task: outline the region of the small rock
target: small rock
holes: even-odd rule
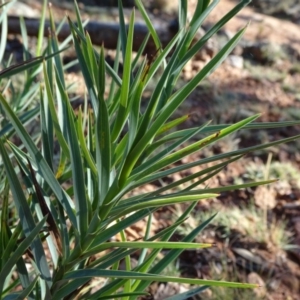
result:
[[[152,7],[155,9],[157,9],[166,13],[170,13],[171,14],[178,11],[178,5],[177,1],[161,0],[154,0],[152,4]]]
[[[195,60],[206,61],[206,62],[210,60],[219,50],[219,45],[217,41],[213,38],[212,38],[210,39],[209,39],[199,52],[195,54],[194,58]]]
[[[261,257],[254,254],[250,251],[246,249],[240,248],[232,248],[231,250],[236,254],[243,258],[252,263],[254,263],[258,265],[262,265],[263,262]]]
[[[259,287],[253,290],[257,297],[257,298],[261,298],[265,297],[267,292],[266,288],[265,283],[261,277],[256,273],[255,272],[251,272],[247,277],[248,278],[248,282],[252,284],[256,284],[260,286]]]
[[[179,294],[180,292],[180,284],[171,282],[165,284],[164,283],[160,284],[157,290],[155,295],[155,299],[162,300],[167,298],[168,297]]]
[[[263,41],[261,42],[257,42],[244,46],[243,53],[243,57],[249,59],[251,59],[258,62],[262,64],[271,63],[273,63],[285,57],[286,55],[283,48],[279,44],[271,43],[267,41]]]
[[[255,191],[254,194],[254,198],[255,204],[259,207],[263,209],[273,209],[276,205],[277,204],[276,199],[276,194],[274,188],[270,187],[262,186],[258,186]]]
[[[136,259],[132,258],[130,258],[131,269],[132,268],[134,268],[138,266],[138,261]],[[119,266],[119,270],[126,270],[126,265],[125,260],[122,260],[122,261]]]
[[[280,285],[280,281],[279,279],[274,277],[273,279],[272,277],[268,284],[268,289],[271,291],[275,291],[279,289]]]
[[[40,18],[41,12],[38,10],[31,7],[31,6],[24,3],[19,2],[21,1],[15,1],[8,9],[8,15],[21,16],[31,18]]]
[[[283,48],[288,55],[289,55],[290,59],[298,60],[299,62],[300,58],[300,49],[299,44],[285,44],[284,43]]]
[[[231,66],[239,69],[243,69],[244,65],[244,61],[243,57],[236,55],[229,55],[226,61],[227,61],[227,63]]]
[[[232,50],[231,54],[234,55],[238,56],[242,56],[243,52],[243,47],[240,45],[236,45],[234,49]]]

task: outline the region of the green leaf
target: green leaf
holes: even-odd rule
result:
[[[69,149],[66,140],[66,138],[63,133],[64,129],[63,127],[62,129],[58,119],[55,107],[55,103],[52,90],[50,79],[47,74],[52,71],[48,69],[44,63],[44,65],[43,71],[46,90],[45,91],[46,93],[44,98],[48,105],[47,107],[49,110],[51,115],[52,121],[52,123],[56,136],[64,154],[65,155],[69,158],[70,156]]]
[[[190,119],[191,114],[186,114],[188,115],[184,115],[163,125],[163,127],[157,132],[157,136],[166,132],[173,128],[175,128],[186,121]]]
[[[176,187],[180,186],[180,185],[185,183],[192,182],[192,180],[204,175],[208,174],[207,178],[202,178],[196,182],[198,186],[199,184],[204,182],[208,179],[217,174],[226,166],[232,162],[233,162],[241,158],[243,156],[235,156],[233,158],[215,165],[192,174],[188,176],[186,176],[179,180],[177,180],[172,183],[160,188],[149,194],[146,196],[149,197],[161,194],[168,190],[174,189]],[[141,181],[137,181],[136,186],[138,186],[142,185],[146,182],[148,183],[161,178],[160,175],[162,173],[157,173],[152,175],[144,177]]]
[[[4,190],[2,194],[3,199],[1,205],[1,217],[0,222],[1,220],[0,235],[0,242],[1,240],[0,249],[1,256],[0,265],[0,269],[2,268],[2,264],[4,263],[7,258],[8,257],[3,257],[4,251],[6,247],[11,236],[11,234],[8,221],[9,215],[9,201],[8,203],[9,197],[9,186],[7,180],[5,180],[5,185]]]
[[[109,239],[113,236],[120,232],[122,230],[128,227],[129,227],[145,217],[150,213],[153,211],[150,209],[146,209],[137,212],[124,219],[118,223],[111,226],[111,227],[107,228],[103,231],[100,230],[99,233],[92,237],[93,241],[89,248],[97,246],[102,243]]]
[[[119,107],[114,126],[112,133],[112,140],[114,143],[119,136],[126,120],[126,114],[128,102],[129,91],[131,75],[131,69],[132,49],[133,39],[134,25],[135,15],[133,10],[131,15],[130,20],[127,40],[126,45],[126,51],[124,65],[123,80],[121,88]]]
[[[183,66],[197,53],[214,34],[219,30],[231,19],[243,8],[251,2],[251,0],[242,0],[229,12],[211,28],[211,29],[207,31],[205,35],[198,41],[186,52],[184,57],[182,58],[181,63],[178,67],[178,70],[182,69]]]
[[[193,15],[192,20],[190,22],[190,26],[193,26],[195,22],[196,23],[199,18],[203,17],[204,14],[205,16],[205,11],[210,3],[210,1],[208,0],[205,0],[201,1],[197,1],[197,3],[194,14]],[[219,3],[219,0],[214,0],[210,6],[214,6],[213,7],[218,3]]]
[[[36,56],[40,56],[42,52],[42,47],[44,35],[45,22],[46,14],[47,4],[47,0],[44,0],[43,3],[42,13],[40,19],[39,29],[37,41],[36,54]]]
[[[155,169],[156,164],[163,160],[164,156],[165,157],[174,150],[178,148],[186,142],[190,140],[197,134],[203,131],[203,129],[211,122],[209,121],[204,124],[195,130],[191,132],[187,135],[182,137],[182,138],[170,145],[165,149],[152,157],[149,159],[139,167],[137,167],[134,171],[137,173],[147,170],[151,169],[151,172],[157,171]],[[179,150],[178,152],[184,152],[183,150]],[[186,146],[185,148],[182,149],[186,149]],[[198,148],[201,149],[201,147]],[[182,155],[181,158],[183,157]]]
[[[70,220],[77,230],[77,222],[73,211],[71,207],[71,201],[69,197],[64,190],[63,190],[53,174],[51,169],[39,151],[24,127],[12,110],[9,105],[5,100],[0,92],[0,102],[3,108],[14,127],[19,136],[29,153],[32,158],[35,162],[35,167],[37,167],[39,172],[47,182],[66,211]]]
[[[1,6],[2,11],[1,14],[1,21],[0,19],[1,28],[0,47],[0,61],[2,62],[5,50],[6,43],[7,39],[8,29],[8,22],[7,11],[10,5],[11,7],[12,3],[2,3]]]
[[[131,212],[146,208],[155,207],[159,207],[167,205],[171,205],[177,203],[181,203],[185,202],[202,200],[204,199],[217,197],[218,195],[219,194],[214,194],[206,193],[206,190],[203,190],[201,196],[200,195],[201,191],[199,194],[191,196],[190,195],[186,196],[184,196],[181,192],[180,195],[176,194],[175,193],[174,197],[167,195],[166,197],[160,196],[162,197],[155,197],[148,199],[149,198],[144,199],[140,199],[134,202],[128,203],[123,204],[125,205],[120,204],[112,210],[112,213],[117,214],[117,217],[119,217],[127,214]]]
[[[36,107],[32,109],[24,112],[21,112],[18,116],[22,124],[26,125],[35,118],[39,112],[40,108],[38,107]],[[5,135],[8,137],[14,133],[14,129],[11,123],[7,123],[0,131],[0,137],[2,137]]]
[[[141,292],[131,292],[127,293],[117,293],[114,295],[100,297],[99,300],[112,299],[113,299],[121,297],[127,297],[131,296],[135,297],[140,296],[150,296],[150,294],[149,293]]]
[[[74,114],[70,105],[68,97],[58,77],[57,79],[57,85],[63,101],[67,111],[67,115],[65,117],[65,122],[67,130],[68,142],[70,153],[71,167],[72,171],[74,194],[74,199],[77,219],[77,223],[79,227],[80,238],[84,241],[87,230],[89,221],[88,219],[89,213],[86,191],[84,181],[85,183],[85,178],[84,171],[78,139],[75,126],[76,120],[74,120]]]
[[[99,207],[102,205],[107,193],[110,184],[111,162],[111,140],[109,120],[109,116],[108,111],[104,97],[104,84],[99,92],[98,101],[99,99],[99,109],[98,116],[96,119],[96,158],[98,174],[98,192],[100,197],[99,202]],[[102,46],[101,53],[99,63],[99,78],[105,78],[104,50]]]
[[[2,286],[4,282],[6,277],[17,262],[20,257],[25,253],[28,248],[34,241],[43,227],[45,223],[46,217],[45,217],[29,232],[28,233],[25,239],[20,243],[16,249],[11,255],[10,257],[4,265],[0,273],[0,291],[2,291]]]
[[[110,295],[120,287],[121,287],[124,281],[124,280],[120,279],[119,280],[115,280],[105,286],[98,291],[93,299],[94,300],[96,300],[98,295],[106,295],[106,294]],[[149,268],[152,266],[154,261],[159,253],[160,253],[160,249],[157,249],[152,251],[147,260],[141,265],[135,268],[134,270],[137,271],[145,273],[148,272]],[[190,205],[183,214],[179,217],[177,222],[174,224],[178,223],[179,224],[185,220],[186,218],[196,206],[196,202]],[[141,291],[141,290],[145,290],[145,289],[149,283],[150,282],[145,282],[136,281],[134,284],[133,289]],[[163,235],[161,239],[165,241],[169,240],[169,239],[172,235],[174,232],[176,227],[174,227],[172,231],[167,232]],[[108,266],[106,265],[102,265],[98,267],[106,268]],[[136,285],[140,287],[140,285],[144,286],[142,288],[137,288]],[[176,250],[169,250],[172,251],[178,251]],[[191,241],[192,239],[188,240]]]
[[[213,71],[227,56],[233,48],[241,38],[245,30],[246,29],[241,29],[222,49],[201,71],[188,83],[180,90],[176,93],[169,99],[168,103],[164,108],[148,130],[128,155],[120,176],[120,184],[122,187],[125,183],[136,163],[148,144],[157,133],[162,126],[178,107],[186,98],[190,94],[200,81]]]
[[[197,295],[209,287],[207,286],[203,286],[201,287],[197,287],[189,290],[189,291],[178,294],[177,295],[166,298],[165,300],[184,300],[192,297]]]
[[[77,24],[79,31],[83,34],[84,34],[84,30],[81,18],[80,11],[78,6],[77,1],[74,1],[74,5],[76,14]]]
[[[173,249],[172,249],[157,263],[152,267],[151,268],[148,272],[152,273],[157,274],[161,273],[165,268],[181,254],[183,250]],[[198,234],[214,219],[217,214],[215,214],[195,228],[194,230],[184,237],[182,241],[185,242],[190,242],[195,239]],[[148,285],[148,283],[144,281],[141,281],[137,288],[134,290],[144,290]]]
[[[257,288],[258,286],[257,284],[241,283],[221,281],[209,280],[197,279],[183,278],[179,278],[154,274],[146,274],[137,272],[127,271],[120,271],[92,269],[87,269],[85,270],[78,270],[66,273],[63,280],[90,278],[96,277],[113,278],[136,279],[146,281],[174,282],[191,284],[213,286],[225,287],[240,288]]]
[[[186,34],[184,47],[180,50],[179,57],[182,58],[188,51],[190,47],[191,49],[191,44],[193,40],[195,35],[201,26],[204,21],[211,12],[216,6],[219,2],[219,0],[217,0],[211,1],[211,3],[208,7],[208,5],[210,1],[208,0],[204,0],[206,1],[197,1],[197,6],[191,21],[189,25],[190,26],[190,30],[188,30]],[[201,46],[202,48],[202,43]]]
[[[87,146],[86,140],[85,138],[83,129],[82,124],[83,122],[82,117],[82,113],[81,109],[79,109],[78,114],[78,118],[76,123],[77,125],[77,129],[78,139],[81,149],[83,155],[89,167],[94,175],[97,175],[97,168],[93,157]]]
[[[35,227],[35,223],[29,206],[27,202],[20,183],[16,174],[6,151],[2,140],[0,140],[0,153],[1,153],[7,177],[9,182],[13,197],[14,201],[22,226],[25,236],[28,237]],[[32,242],[31,248],[39,270],[41,272],[41,276],[44,280],[48,281],[52,280],[51,279],[50,271],[47,263],[46,258],[42,244],[39,238],[32,239],[28,239]],[[4,282],[4,278],[0,276],[0,286]],[[25,251],[22,247],[23,252]],[[9,272],[11,269],[9,267]]]
[[[81,259],[84,259],[101,252],[107,249],[111,249],[115,247],[130,249],[164,249],[162,248],[171,249],[199,249],[208,248],[213,246],[214,245],[210,243],[204,244],[198,243],[194,243],[166,242],[156,242],[152,241],[150,242],[112,242],[104,243],[85,252],[81,257]]]
[[[187,0],[180,0],[182,1],[178,1],[178,14],[179,28],[185,28],[186,31],[187,19],[188,9],[187,4]],[[184,33],[186,32],[182,32],[183,37],[184,35]]]
[[[183,190],[182,195],[196,195],[203,192],[204,193],[220,193],[226,191],[231,191],[246,188],[255,187],[257,186],[269,184],[278,181],[278,179],[275,179],[271,180],[261,181],[251,182],[247,183],[238,185],[232,185],[216,188],[208,188],[201,191],[202,190],[197,190],[187,191]]]
[[[280,144],[284,144],[289,142],[294,141],[300,138],[300,134],[292,137],[275,141],[273,142],[262,144],[241,149],[216,155],[214,156],[204,158],[193,162],[178,166],[173,167],[173,168],[156,173],[153,177],[157,178],[161,178],[179,172],[189,169],[193,167],[212,162],[217,161],[223,159],[234,157],[234,156],[247,154],[247,153],[272,147]]]
[[[42,91],[40,92],[40,96],[41,102],[40,111],[42,138],[42,144],[43,154],[50,168],[53,170],[53,150],[54,146],[53,131],[53,124],[51,114],[49,109],[48,100],[46,97],[45,101],[43,95]]]
[[[50,44],[51,42],[52,49],[54,53],[58,53],[59,52],[59,48],[58,39],[56,33],[55,34],[56,31],[54,19],[52,11],[51,6],[49,6],[50,27],[51,33],[49,39]],[[57,55],[53,57],[58,76],[64,88],[65,88],[65,84],[63,66],[62,61],[60,56],[58,55]]]
[[[121,0],[118,0],[118,4],[119,16],[120,20],[119,21],[119,27],[120,25],[119,33],[121,44],[122,56],[124,62],[126,60],[126,56],[127,38],[126,28],[125,24],[124,13],[123,9],[122,2]]]
[[[162,47],[161,42],[153,25],[145,9],[141,0],[135,0],[135,3],[141,14],[152,37],[156,47],[156,49],[161,49]]]
[[[152,94],[147,107],[146,111],[142,117],[140,122],[139,131],[137,134],[136,139],[134,146],[138,143],[148,129],[149,125],[154,117],[155,109],[157,109],[158,105],[161,95],[165,88],[168,83],[168,79],[172,70],[172,68],[176,62],[180,47],[174,49],[175,50],[163,73],[158,82]],[[146,85],[152,77],[154,73],[158,68],[164,60],[167,55],[174,47],[180,36],[179,32],[178,32],[156,59],[150,67],[148,74],[146,78]]]
[[[259,115],[255,115],[227,127],[215,133],[204,138],[199,141],[185,147],[169,155],[162,159],[157,161],[149,166],[147,166],[147,162],[134,170],[133,173],[134,174],[133,178],[142,177],[150,170],[147,169],[151,168],[151,173],[161,169],[166,166],[168,166],[177,161],[188,155],[200,150],[204,147],[212,143],[217,141],[226,136],[240,129],[254,120],[259,117]],[[205,129],[205,124],[204,127]]]
[[[77,56],[79,63],[85,82],[91,101],[93,108],[94,113],[97,118],[98,110],[98,103],[97,94],[95,88],[91,71],[89,68],[90,64],[90,61],[86,59],[88,59],[88,55],[85,56],[85,52],[88,53],[87,50],[87,44],[86,42],[81,44],[81,40],[76,31],[76,27],[68,17],[69,26],[70,26],[73,37],[74,44]]]
[[[282,122],[260,122],[256,123],[254,122],[246,125],[242,128],[240,129],[245,130],[256,130],[269,129],[300,125],[300,121],[284,121]],[[170,141],[176,139],[180,138],[193,131],[196,128],[187,128],[189,129],[179,130],[171,133],[158,140],[157,143],[162,143]],[[217,132],[227,127],[232,124],[220,124],[218,125],[209,125],[203,129],[203,133]],[[154,142],[152,146],[155,144]]]
[[[41,63],[45,60],[47,60],[53,57],[66,50],[68,48],[65,48],[47,56],[41,56],[30,59],[24,62],[19,63],[11,66],[0,71],[0,80],[4,78],[10,77],[13,75],[20,73],[33,67],[40,66]]]
[[[3,300],[20,300],[27,299],[26,297],[31,293],[39,278],[38,276],[36,277],[35,277],[28,287],[21,292],[20,293],[16,293],[8,295],[3,298]],[[28,299],[32,299],[30,296]]]

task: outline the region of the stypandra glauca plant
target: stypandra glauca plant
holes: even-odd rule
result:
[[[40,56],[20,64],[7,66],[0,73],[1,83],[9,79],[0,92],[1,121],[5,128],[1,133],[0,147],[1,159],[1,230],[0,290],[2,299],[136,299],[147,294],[147,288],[153,281],[191,284],[191,290],[168,299],[185,299],[199,293],[208,286],[219,286],[235,288],[257,288],[254,284],[164,276],[159,274],[186,249],[199,249],[214,246],[210,244],[193,243],[194,239],[215,216],[200,224],[179,242],[169,242],[174,231],[186,220],[198,201],[216,197],[220,192],[267,184],[273,181],[250,182],[240,185],[203,189],[198,187],[224,168],[248,152],[295,140],[298,136],[204,158],[190,163],[178,165],[173,164],[190,154],[199,151],[230,134],[242,129],[255,130],[293,125],[297,122],[267,123],[253,123],[260,115],[255,115],[234,124],[224,125],[212,125],[208,122],[197,127],[178,131],[175,127],[189,117],[172,118],[174,113],[203,79],[217,68],[240,40],[246,28],[241,29],[207,64],[193,79],[178,89],[176,84],[184,66],[222,26],[251,1],[241,1],[221,19],[196,43],[192,42],[197,31],[218,1],[199,0],[195,12],[189,22],[187,18],[187,1],[179,1],[179,31],[164,49],[140,0],[136,0],[136,5],[148,27],[149,33],[133,59],[132,46],[134,37],[135,9],[131,14],[129,24],[126,28],[121,2],[119,6],[120,29],[114,69],[105,62],[103,47],[98,52],[94,49],[89,35],[85,32],[78,7],[75,2],[76,20],[68,19],[72,39],[86,87],[87,96],[83,108],[73,110],[60,56],[62,47],[57,41],[55,24],[50,10],[51,35],[44,50],[39,50]],[[150,232],[152,214],[160,207],[189,201],[189,206],[175,223],[152,236]],[[5,93],[15,76],[25,73],[26,90],[35,89],[38,78],[38,91],[31,105],[15,108],[11,103],[10,93]],[[200,166],[209,162],[215,162],[213,166],[161,187],[152,192],[143,192],[142,186],[195,166]],[[129,241],[125,230],[142,219],[147,220],[144,236],[141,240]],[[142,109],[143,93],[159,70],[159,78],[146,107]],[[157,54],[151,60],[142,55],[147,42],[151,37],[157,48]],[[28,132],[26,123],[35,124],[36,131],[33,137]],[[139,258],[136,266],[131,265],[131,256],[138,252]],[[119,61],[124,65],[122,76],[117,73]],[[31,80],[32,69],[40,75]],[[33,113],[24,121],[24,115],[34,109]],[[125,269],[120,270],[120,261],[125,261]],[[184,182],[186,189],[177,188]],[[168,253],[160,253],[164,249],[168,249]],[[5,42],[2,38],[0,50]]]

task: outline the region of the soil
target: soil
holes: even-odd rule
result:
[[[201,215],[208,217],[215,211],[219,211],[219,218],[206,228],[196,241],[216,243],[216,247],[203,251],[185,251],[180,257],[178,266],[181,276],[243,281],[259,283],[261,288],[243,295],[238,291],[233,291],[225,297],[219,289],[207,290],[196,299],[300,299],[300,174],[299,170],[300,160],[299,149],[300,143],[297,141],[262,152],[251,153],[239,161],[229,165],[217,176],[208,183],[210,187],[241,183],[251,179],[262,179],[268,171],[271,178],[279,177],[279,181],[267,187],[261,187],[222,194],[217,198],[207,202],[200,203],[184,228],[172,239],[177,240],[202,220]],[[192,118],[183,125],[189,128],[212,118],[214,124],[231,123],[257,113],[263,113],[257,121],[274,122],[298,120],[300,115],[300,32],[297,18],[291,21],[260,13],[252,6],[245,8],[220,31],[209,45],[185,68],[182,78],[183,83],[193,77],[225,43],[239,30],[249,24],[243,39],[227,60],[207,79],[199,85],[179,111],[178,115],[193,112]],[[191,155],[180,163],[186,163],[212,154],[250,146],[291,136],[300,133],[300,126],[260,131],[244,131],[237,135],[221,142],[201,153]],[[173,216],[183,211],[184,205],[161,209],[154,214],[153,233],[171,224]],[[203,29],[208,30],[238,2],[227,0],[222,0],[205,21]],[[188,287],[155,283],[150,289],[155,299],[163,299]],[[152,19],[163,25],[174,18],[174,14],[153,9],[151,15]],[[134,239],[140,238],[143,234],[144,223],[141,222],[127,232]],[[66,8],[57,7],[54,0],[52,9],[56,9],[56,16],[61,16]],[[71,81],[78,80],[80,76],[74,72],[65,76]],[[175,178],[167,178],[176,181],[187,174],[177,174]],[[144,188],[149,191],[155,189],[155,185],[148,185]],[[196,2],[191,0],[189,10],[193,10]],[[231,220],[235,218],[232,212],[236,212],[237,224]],[[277,232],[282,227],[283,233],[279,238]],[[249,228],[253,229],[254,234],[249,233]],[[38,6],[40,1],[32,1]],[[81,7],[87,10],[88,6]]]

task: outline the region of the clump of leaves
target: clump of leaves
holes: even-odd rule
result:
[[[15,111],[11,106],[9,96],[0,93],[2,120],[6,121],[6,131],[1,133],[0,145],[2,178],[1,229],[0,294],[5,299],[110,299],[114,298],[133,299],[146,294],[145,290],[152,281],[188,283],[197,286],[188,292],[178,295],[176,299],[185,299],[200,292],[207,286],[254,288],[253,284],[173,277],[159,275],[183,250],[210,247],[214,245],[193,243],[194,239],[215,216],[212,216],[197,226],[179,242],[168,242],[177,227],[184,222],[199,200],[215,197],[223,191],[256,186],[272,182],[272,180],[248,183],[211,189],[198,188],[201,184],[216,174],[228,164],[252,150],[262,149],[295,139],[299,136],[204,158],[188,164],[174,165],[179,160],[243,128],[256,129],[287,126],[295,123],[251,123],[260,116],[255,115],[230,125],[212,125],[208,122],[195,128],[170,132],[179,124],[185,121],[189,116],[172,119],[173,114],[200,82],[218,67],[242,37],[245,28],[241,29],[192,80],[176,91],[176,83],[184,66],[218,30],[250,1],[242,1],[211,28],[199,41],[192,43],[195,34],[211,10],[217,5],[218,1],[198,1],[195,13],[189,23],[187,19],[187,1],[179,1],[179,21],[181,29],[164,49],[140,0],[135,1],[150,31],[133,60],[132,47],[134,35],[135,11],[132,12],[127,32],[122,7],[119,1],[120,34],[114,69],[105,62],[103,48],[98,52],[94,50],[89,35],[85,31],[76,2],[77,25],[68,19],[73,41],[91,105],[86,100],[83,108],[75,112],[72,107],[64,77],[64,69],[59,55],[60,47],[55,35],[56,29],[50,11],[51,33],[43,55],[19,65],[11,66],[0,72],[1,80],[18,73],[36,68],[42,72],[39,80],[38,103],[34,109],[40,120],[38,135],[30,136],[23,124],[22,117],[28,110]],[[161,206],[185,202],[191,203],[171,226],[152,236],[150,232],[152,214]],[[136,193],[144,185],[208,162],[216,162],[213,166],[161,187],[152,192]],[[144,237],[138,241],[128,241],[125,230],[142,219],[147,219]],[[160,67],[161,76],[148,102],[145,110],[140,108],[144,91]],[[157,47],[157,56],[152,59],[141,57],[150,36]],[[132,266],[130,258],[136,251],[140,251],[138,266]],[[106,279],[96,289],[92,289],[92,279],[97,277]],[[117,68],[120,59],[124,65],[122,78],[118,75]],[[163,247],[169,249],[162,259],[156,260]],[[186,143],[200,133],[202,138],[187,145]],[[107,76],[111,77],[109,92],[105,91]],[[21,142],[20,148],[9,137],[16,136]],[[175,190],[181,183],[189,183],[184,190]],[[120,270],[119,263],[125,259],[125,270]],[[30,90],[35,85],[33,80],[28,86]],[[120,241],[113,241],[116,235],[120,236]]]

